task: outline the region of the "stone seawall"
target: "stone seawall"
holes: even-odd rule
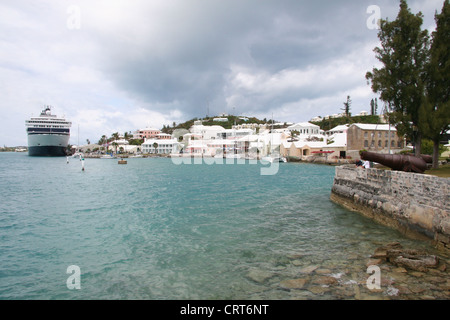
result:
[[[450,184],[450,179],[412,173],[387,170],[354,168],[354,166],[341,166],[336,168],[335,178],[331,194],[331,200],[351,210],[356,211],[380,223],[398,230],[408,236],[430,240],[440,247],[450,249],[450,198],[449,194]]]

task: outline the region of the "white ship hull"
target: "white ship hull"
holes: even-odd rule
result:
[[[66,156],[66,151],[69,141],[70,135],[45,134],[29,134],[28,137],[28,144],[29,156]]]

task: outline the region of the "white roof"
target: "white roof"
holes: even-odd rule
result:
[[[152,146],[155,143],[159,144],[157,145],[164,144],[174,144],[179,142],[175,139],[162,139],[164,140],[156,139],[148,139],[141,145],[148,145]]]
[[[292,142],[283,141],[282,144],[285,149],[289,149],[291,147],[292,143]]]
[[[328,131],[328,132],[341,131],[346,131],[348,129],[349,125],[345,124],[346,125],[339,125]]]
[[[352,124],[352,126],[356,126],[363,130],[371,130],[384,131],[388,131],[390,126],[390,130],[393,131],[397,131],[395,127],[391,125],[385,124],[368,124],[354,123],[356,124]]]
[[[347,145],[347,134],[345,131],[344,133],[340,133],[334,134],[331,138],[333,141],[334,142],[330,144],[325,147],[346,147]]]
[[[320,126],[307,122],[301,122],[303,123],[299,123],[289,126],[288,129],[293,128],[302,127],[306,127],[310,128],[312,127],[317,128]]]

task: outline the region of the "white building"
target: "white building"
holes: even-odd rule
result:
[[[217,132],[216,139],[238,139],[242,137],[252,135],[254,131],[251,129],[224,129],[221,131]]]
[[[321,134],[321,130],[319,126],[312,124],[308,122],[303,122],[305,123],[299,123],[289,126],[287,129],[292,132],[293,131],[297,131],[302,135],[306,135],[310,136],[315,135],[319,135]]]
[[[178,141],[175,139],[166,139],[162,140],[156,139],[147,139],[141,146],[142,153],[147,154],[165,154],[178,153],[179,145]],[[156,145],[156,150],[155,148]]]
[[[203,138],[201,139],[205,140],[216,139],[217,137],[217,133],[226,130],[221,126],[215,125],[211,126],[197,125],[193,125],[190,129],[190,133],[194,136],[198,136]]]
[[[339,133],[346,133],[348,129],[349,125],[347,124],[343,125],[339,125],[326,132],[327,135],[333,135]]]
[[[213,121],[216,122],[228,122],[228,118],[213,118]]]

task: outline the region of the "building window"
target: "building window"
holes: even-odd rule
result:
[[[364,138],[367,138],[368,136],[368,132],[364,132]]]
[[[382,146],[382,141],[380,140],[378,140],[378,147],[381,148]]]
[[[388,148],[388,140],[385,140],[385,148]]]
[[[364,143],[364,147],[366,147],[367,149],[368,145],[368,140],[365,140]]]

